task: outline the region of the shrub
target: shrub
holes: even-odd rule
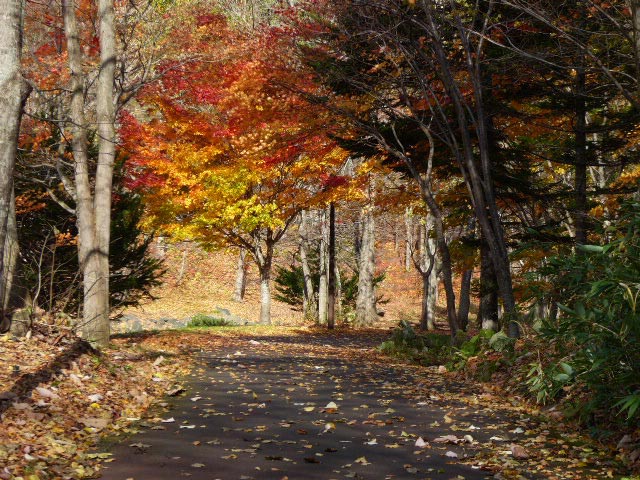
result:
[[[302,308],[304,291],[304,274],[301,266],[296,263],[292,263],[288,267],[276,266],[274,279],[275,291],[274,298],[278,300],[298,308]],[[357,294],[358,282],[358,273],[356,272],[351,275],[342,275],[341,281],[342,305],[346,307],[347,313],[351,310],[355,309]],[[310,260],[311,275],[314,291],[318,292],[319,280],[319,268],[317,256],[312,256]],[[374,287],[378,285],[385,280],[385,274],[381,273],[373,278]],[[389,302],[380,295],[376,300],[376,304],[384,304]]]
[[[392,331],[390,339],[382,343],[378,348],[380,352],[386,355],[395,356],[424,365],[431,365],[444,363],[451,356],[451,349],[450,345],[451,339],[448,335],[436,334],[432,333],[424,335],[419,335],[407,320],[401,320],[396,328]]]
[[[542,273],[548,276],[555,289],[554,295],[564,301],[559,307],[561,311],[557,319],[546,319],[539,331],[552,353],[547,365],[533,366],[530,373],[529,388],[540,400],[545,401],[558,395],[564,387],[575,384],[588,390],[590,399],[582,404],[581,414],[588,415],[597,412],[615,411],[636,424],[640,417],[640,310],[638,303],[640,295],[640,202],[625,202],[615,225],[601,233],[614,240],[604,246],[590,245],[581,247],[575,255],[552,259]]]
[[[187,327],[211,327],[228,326],[232,324],[225,319],[202,314],[195,314],[192,318],[187,325]]]

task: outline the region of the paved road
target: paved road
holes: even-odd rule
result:
[[[445,385],[444,377],[433,370],[429,379],[418,375],[419,370],[368,361],[366,346],[347,341],[321,339],[309,340],[243,338],[214,351],[200,353],[199,367],[183,380],[184,394],[169,399],[158,419],[147,424],[148,428],[114,448],[114,461],[105,465],[102,479],[173,480],[181,478],[235,480],[263,479],[292,480],[333,479],[481,479],[490,477],[491,473],[463,463],[483,451],[482,443],[492,436],[509,437],[508,429],[514,426],[510,419],[497,418],[490,406],[469,408],[469,403],[455,400],[456,385]],[[434,441],[445,435],[453,435],[461,440],[457,444]],[[473,436],[473,443],[464,443],[464,435]],[[428,446],[415,446],[419,436]]]

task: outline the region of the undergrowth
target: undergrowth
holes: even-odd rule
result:
[[[197,327],[210,327],[229,326],[232,324],[226,320],[222,318],[212,316],[203,314],[195,314],[186,326],[190,328]]]

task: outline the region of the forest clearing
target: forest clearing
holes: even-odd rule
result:
[[[640,465],[640,0],[474,0],[0,0],[0,479],[161,478],[279,479],[388,478],[637,478]]]

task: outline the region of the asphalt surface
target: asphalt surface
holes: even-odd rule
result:
[[[455,388],[434,369],[429,371],[432,378],[421,377],[417,370],[396,365],[367,361],[364,346],[335,343],[284,343],[266,339],[243,339],[218,351],[199,353],[198,367],[181,382],[185,392],[167,398],[156,418],[143,423],[141,432],[113,447],[114,460],[104,465],[103,480],[159,480],[184,478],[229,480],[272,479],[281,480],[346,479],[482,479],[491,477],[492,473],[481,469],[482,445],[497,435],[509,437],[510,419],[498,418],[489,406],[470,408],[468,402],[456,401]],[[454,441],[441,440],[446,435],[453,435]]]

